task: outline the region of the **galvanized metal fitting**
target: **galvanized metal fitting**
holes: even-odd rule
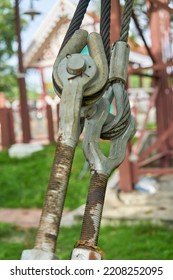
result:
[[[80,248],[76,248],[72,251],[71,260],[100,260],[102,259],[102,255],[99,253],[95,251],[88,249]]]
[[[115,45],[113,46],[110,63],[109,81],[113,81],[120,80],[124,83],[126,83],[127,79],[128,72],[129,54],[130,50],[129,45],[125,42],[121,41],[117,41]]]
[[[75,147],[79,139],[79,136],[81,132],[80,125],[80,113],[82,104],[83,96],[85,90],[90,84],[95,77],[97,69],[95,64],[93,60],[90,56],[86,55],[76,54],[72,54],[65,58],[59,63],[57,71],[60,82],[63,84],[63,89],[61,97],[60,107],[59,111],[60,115],[60,119],[58,136],[62,143],[72,147]]]
[[[70,54],[70,55],[76,53],[80,53],[85,46],[87,42],[88,33],[86,30],[82,30],[82,29],[76,31],[67,43],[57,56],[53,66],[53,71],[52,76],[53,80],[53,84],[55,92],[59,97],[61,97],[61,93],[62,91],[63,85],[59,78],[58,72],[58,68],[61,61]]]
[[[123,132],[119,137],[110,139],[110,143],[111,141],[109,156],[107,157],[103,154],[100,148],[99,141],[102,129],[103,126],[108,117],[109,111],[109,101],[103,98],[97,103],[97,111],[95,115],[91,118],[85,121],[85,132],[83,144],[83,148],[85,156],[90,165],[91,171],[96,171],[107,176],[109,176],[111,172],[114,168],[118,167],[124,159],[125,155],[127,142],[132,138],[135,132],[135,122],[133,117],[130,117],[129,122],[126,126],[126,128]]]
[[[32,249],[30,250],[25,250],[23,251],[21,256],[21,260],[58,260],[58,259],[55,254],[39,249]]]
[[[74,260],[100,260],[104,258],[103,250],[102,252],[100,249],[100,248],[92,243],[91,243],[87,240],[78,240],[76,243],[72,252],[71,259]]]
[[[97,105],[95,104],[91,104],[93,105],[83,106],[81,109],[81,118],[87,118],[87,119],[91,118],[95,114],[97,110]]]
[[[100,34],[94,32],[89,35],[85,30],[77,30],[68,42],[66,46],[62,49],[60,53],[57,57],[53,69],[53,83],[55,91],[60,97],[64,83],[61,74],[62,72],[59,71],[59,66],[65,58],[69,60],[66,70],[72,76],[68,79],[73,79],[80,75],[87,75],[90,79],[90,83],[84,88],[82,105],[84,106],[89,105],[95,103],[99,99],[100,99],[104,92],[102,90],[106,83],[108,78],[108,66],[104,49],[103,43]],[[79,54],[87,44],[89,51],[90,55],[83,55]],[[90,71],[94,67],[96,70],[95,76],[91,80]],[[72,68],[70,67],[73,63]]]

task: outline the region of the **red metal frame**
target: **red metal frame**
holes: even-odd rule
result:
[[[131,191],[134,185],[141,175],[145,175],[149,174],[154,176],[173,173],[173,168],[171,164],[171,159],[173,155],[173,108],[173,90],[169,87],[168,82],[167,67],[172,67],[173,63],[172,58],[166,57],[166,53],[162,53],[165,46],[166,38],[165,36],[170,36],[170,16],[173,12],[172,8],[168,7],[168,0],[146,0],[147,8],[148,6],[151,40],[152,43],[151,48],[149,48],[139,24],[137,18],[133,12],[133,19],[138,32],[142,39],[147,52],[153,62],[153,65],[149,67],[139,67],[135,70],[131,64],[129,67],[129,75],[139,75],[141,78],[146,76],[153,78],[154,91],[150,98],[150,103],[147,111],[142,130],[140,132],[136,143],[130,150],[129,146],[124,163],[119,167],[120,179],[120,188],[124,191]],[[152,107],[156,108],[157,129],[155,142],[145,148],[146,149],[141,151],[142,144],[146,133],[146,126],[148,119],[149,113]],[[129,161],[131,152],[132,150],[133,160],[135,161]],[[151,70],[148,74],[146,71],[150,69],[154,71],[151,75]],[[162,8],[162,14],[160,12]]]

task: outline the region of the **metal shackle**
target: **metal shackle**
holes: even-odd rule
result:
[[[55,61],[52,75],[54,88],[59,97],[61,97],[62,87],[63,89],[63,83],[61,77],[61,73],[59,70],[59,65],[66,59],[68,59],[66,70],[71,76],[70,79],[72,79],[80,75],[88,75],[90,78],[90,68],[96,68],[96,74],[94,79],[90,80],[90,84],[88,84],[83,93],[83,99],[82,106],[86,106],[94,103],[98,101],[102,97],[103,93],[103,89],[108,79],[108,66],[105,53],[103,43],[100,34],[94,32],[89,35],[85,30],[77,30],[74,34],[69,40],[65,46],[60,52]],[[88,46],[89,55],[80,54],[85,46]]]

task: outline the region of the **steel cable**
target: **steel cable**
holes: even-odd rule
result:
[[[102,132],[101,137],[103,139],[108,139],[117,138],[123,134],[127,128],[130,122],[131,118],[131,113],[128,95],[127,92],[124,92],[124,105],[123,103],[124,110],[121,118],[118,123],[115,123],[115,125],[113,120],[112,125],[112,127],[110,123],[109,130],[110,131],[106,131]],[[127,42],[128,38],[130,22],[133,10],[133,6],[134,0],[126,0],[125,4],[124,9],[121,27],[120,36],[119,41]],[[105,17],[106,11],[106,7],[104,7],[105,11],[103,10],[102,12]],[[113,82],[115,83],[120,82],[117,80]],[[105,2],[103,1],[102,1],[103,3]]]
[[[104,47],[106,56],[107,58],[108,64],[109,66],[110,58],[110,29],[111,11],[111,1],[109,0],[102,0],[101,3],[101,8],[100,25],[100,35],[101,35]]]
[[[124,133],[126,129],[129,124],[129,119],[130,121],[131,115],[130,106],[127,92],[124,92],[124,110],[121,119],[120,118],[119,122],[114,124],[114,122],[112,123],[112,127],[110,122],[110,127],[108,131],[105,131],[101,133],[101,138],[106,140],[118,138],[120,136]]]
[[[133,9],[134,0],[126,0],[123,14],[122,24],[120,34],[120,39],[118,40],[122,41],[127,42],[128,38],[129,29],[131,17]]]
[[[68,29],[65,36],[59,52],[60,52],[69,40],[74,33],[75,31],[79,29],[81,25],[86,12],[87,8],[89,4],[90,0],[80,0],[76,8],[75,12],[71,21]]]

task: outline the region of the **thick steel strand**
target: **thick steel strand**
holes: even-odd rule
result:
[[[128,38],[129,29],[130,21],[133,9],[133,6],[134,0],[126,0],[124,10],[123,16],[121,29],[120,36],[120,41],[122,41],[127,42]]]
[[[130,103],[129,102],[128,94],[125,90],[124,95],[124,108],[122,116],[118,123],[114,124],[113,122],[112,124],[112,128],[110,125],[110,129],[101,133],[101,138],[104,139],[109,139],[114,138],[122,134],[126,129],[128,125],[129,121],[129,120],[131,117]]]
[[[109,0],[102,0],[101,3],[101,11],[100,28],[100,33],[102,38],[105,51],[108,63],[109,65],[110,59],[110,21],[111,5],[111,1]]]
[[[82,22],[88,6],[90,1],[91,0],[80,0],[78,4],[75,12],[72,19],[68,29],[65,36],[62,44],[60,50],[60,52],[62,48],[63,48],[74,33],[74,32],[80,28]]]
[[[124,109],[123,114],[119,122],[108,131],[101,134],[101,138],[106,139],[116,138],[118,135],[118,137],[122,134],[123,134],[129,124],[129,120],[131,119],[131,113],[129,100],[127,92],[124,92]]]

